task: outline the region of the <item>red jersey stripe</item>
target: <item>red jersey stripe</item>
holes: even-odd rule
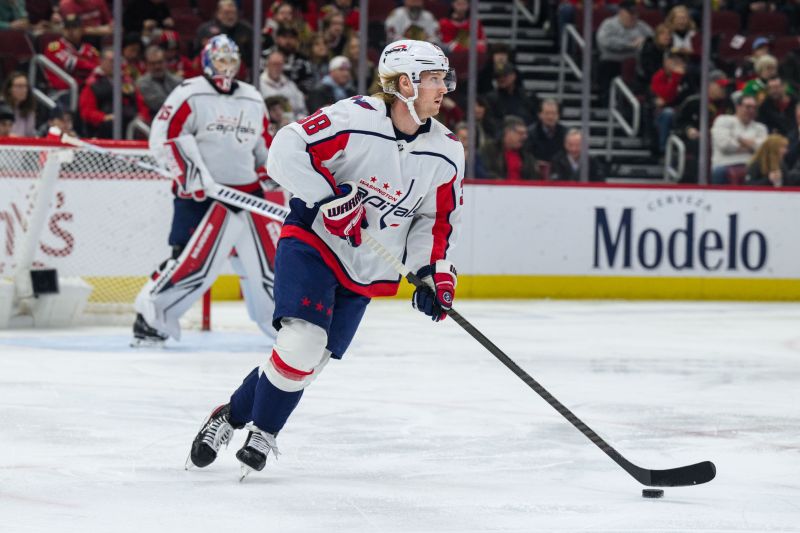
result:
[[[340,133],[335,136],[313,144],[308,145],[307,150],[311,159],[311,163],[315,170],[325,178],[333,190],[335,194],[338,194],[338,189],[334,178],[330,171],[321,164],[332,158],[336,153],[345,148],[349,140],[350,133]]]
[[[438,187],[436,191],[436,216],[432,230],[433,238],[433,244],[430,259],[431,264],[435,263],[437,260],[444,259],[449,245],[449,238],[453,231],[453,227],[450,221],[450,215],[455,210],[456,204],[456,193],[454,185],[458,175],[454,175],[450,181]]]
[[[272,143],[273,138],[268,129],[269,125],[269,121],[266,115],[263,118],[263,131],[262,135],[266,144],[267,148],[270,148]]]
[[[178,137],[188,117],[191,113],[191,108],[187,101],[184,101],[172,117],[169,124],[166,139],[172,139]]]
[[[370,298],[382,296],[392,296],[396,294],[399,286],[399,282],[377,282],[367,285],[363,285],[353,281],[342,267],[334,254],[320,238],[314,233],[294,225],[284,225],[280,238],[293,237],[307,244],[317,250],[325,263],[334,274],[340,284],[351,291]]]

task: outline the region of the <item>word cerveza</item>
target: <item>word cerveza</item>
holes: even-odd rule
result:
[[[768,255],[768,241],[764,234],[757,230],[743,231],[739,223],[739,215],[735,213],[728,214],[726,228],[698,230],[694,212],[684,212],[682,224],[671,231],[660,231],[653,227],[640,228],[634,224],[635,208],[624,208],[616,226],[611,223],[605,208],[596,207],[594,221],[594,255],[593,268],[614,267],[620,260],[622,269],[632,268],[636,264],[648,270],[657,269],[665,259],[675,270],[689,270],[700,269],[708,271],[726,270],[735,271],[741,268],[754,272],[764,269]]]

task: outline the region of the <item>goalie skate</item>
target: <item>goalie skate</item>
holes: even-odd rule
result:
[[[230,422],[230,403],[217,407],[205,421],[193,442],[189,456],[186,461],[185,466],[187,470],[193,465],[199,468],[207,467],[216,459],[218,451],[223,445],[227,447],[233,437],[234,429],[239,429],[244,426],[233,426]]]
[[[133,327],[133,338],[129,346],[136,348],[139,347],[163,347],[169,335],[161,333],[147,324],[147,323],[141,314],[137,314]]]
[[[236,452],[236,457],[241,462],[240,481],[242,481],[253,471],[261,471],[265,466],[267,457],[271,451],[276,458],[280,453],[277,446],[275,435],[262,431],[254,425],[248,426],[250,431],[246,440],[242,448]]]

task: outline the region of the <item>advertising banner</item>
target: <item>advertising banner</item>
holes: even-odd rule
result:
[[[459,271],[459,297],[514,297],[800,299],[800,191],[646,186],[535,186],[496,184],[470,184],[465,187],[461,237],[451,256]],[[92,176],[67,175],[56,184],[56,199],[49,212],[36,257],[38,264],[58,268],[61,274],[103,277],[146,276],[170,254],[166,241],[172,214],[172,197],[167,179],[127,179],[124,175]],[[0,177],[0,276],[13,272],[13,256],[23,237],[33,205],[36,172]]]

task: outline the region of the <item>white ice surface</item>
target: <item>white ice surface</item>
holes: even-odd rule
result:
[[[264,360],[270,345],[248,321],[242,305],[217,306],[214,333],[188,332],[182,342],[160,352],[127,349],[128,328],[0,332],[0,532],[247,532],[696,531],[800,531],[800,305],[723,303],[459,302],[460,311],[589,425],[634,463],[649,468],[667,468],[709,459],[717,463],[718,477],[706,486],[667,489],[663,500],[645,500],[637,483],[450,320],[436,326],[401,301],[371,303],[362,328],[343,362],[332,362],[306,395],[277,441],[284,455],[240,484],[234,453],[245,436],[241,432],[213,465],[204,470],[184,471],[183,466],[192,438],[211,407],[223,402],[249,371]]]

